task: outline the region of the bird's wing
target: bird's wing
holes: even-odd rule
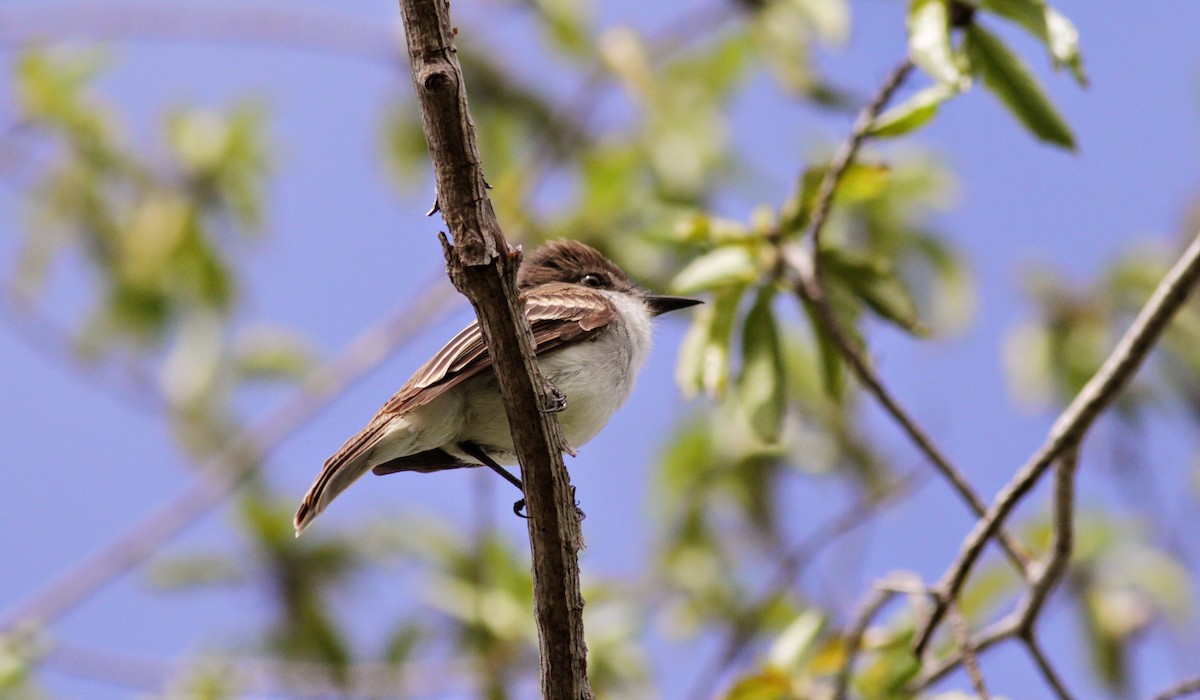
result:
[[[301,529],[334,497],[371,467],[367,458],[384,434],[390,421],[431,401],[455,386],[491,368],[493,364],[477,320],[456,335],[414,374],[398,392],[382,407],[365,428],[345,442],[340,449],[325,462],[322,472],[306,496],[296,517],[297,528]],[[536,355],[540,356],[571,343],[584,340],[604,329],[616,313],[612,303],[600,293],[573,285],[554,283],[531,289],[523,294],[526,314],[533,333]]]

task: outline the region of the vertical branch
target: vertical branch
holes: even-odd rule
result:
[[[449,277],[474,306],[493,362],[522,470],[532,555],[535,607],[541,656],[543,698],[573,700],[594,697],[588,682],[578,565],[579,525],[568,475],[562,460],[563,440],[556,420],[548,411],[554,391],[540,375],[534,356],[532,335],[514,284],[520,257],[505,241],[489,198],[467,104],[466,90],[455,50],[447,0],[400,0],[413,79],[435,174],[436,196],[434,211],[440,210],[454,240],[452,245],[442,236]]]

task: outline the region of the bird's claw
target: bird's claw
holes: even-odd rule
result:
[[[521,512],[525,509],[526,503],[525,499],[520,499],[513,504],[513,511],[516,516],[525,519],[529,519],[528,515]]]
[[[549,394],[543,395],[543,398],[541,410],[545,413],[557,413],[567,409],[567,399],[565,395],[555,387],[551,385],[549,388]]]

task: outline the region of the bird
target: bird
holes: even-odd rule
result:
[[[698,299],[652,294],[637,286],[620,267],[591,246],[574,240],[554,240],[534,250],[521,261],[516,284],[533,334],[538,367],[566,403],[557,417],[568,445],[581,447],[597,435],[617,409],[627,400],[651,346],[652,318],[701,303]],[[332,500],[369,470],[378,475],[489,466],[521,489],[521,482],[502,467],[518,463],[491,358],[477,320],[458,333],[414,373],[359,432],[350,438],[328,459],[295,514],[294,523],[297,538]]]

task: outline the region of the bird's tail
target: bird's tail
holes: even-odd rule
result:
[[[361,453],[350,459],[339,459],[340,453],[324,463],[322,471],[305,496],[295,516],[294,523],[297,538],[304,530],[328,505],[334,498],[347,488],[370,468],[367,453]]]

